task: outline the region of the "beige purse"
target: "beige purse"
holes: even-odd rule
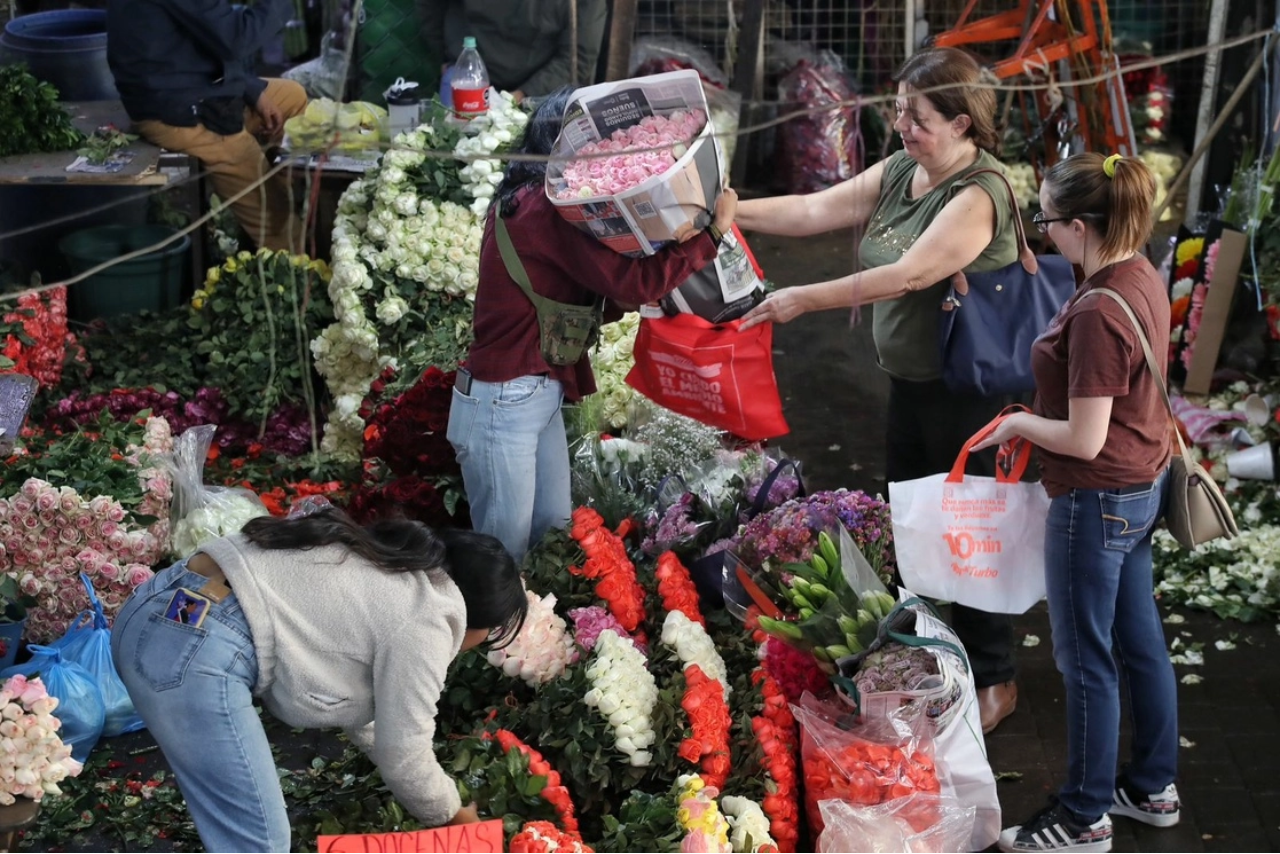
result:
[[[1192,459],[1174,418],[1174,431],[1181,454],[1173,458],[1170,465],[1169,498],[1165,516],[1166,525],[1176,540],[1187,549],[1220,538],[1232,538],[1238,535],[1239,530],[1230,507],[1212,477]],[[1147,364],[1172,418],[1173,412],[1163,377],[1157,367],[1151,347],[1137,318],[1125,299],[1112,289],[1096,288],[1090,292],[1110,297],[1122,307],[1132,323],[1142,344]]]

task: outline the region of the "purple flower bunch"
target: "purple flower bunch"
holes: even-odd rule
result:
[[[600,606],[591,606],[569,610],[568,614],[574,625],[574,640],[585,652],[590,653],[595,646],[600,634],[607,630],[613,630],[620,638],[629,639],[641,652],[648,653],[643,645],[635,641],[611,612]]]
[[[220,449],[229,451],[247,448],[250,444],[260,442],[267,452],[288,456],[299,456],[311,450],[311,422],[306,406],[286,402],[268,418],[263,433],[259,438],[260,425],[229,418],[229,404],[220,390],[213,387],[201,387],[188,400],[173,391],[159,391],[150,387],[138,389],[117,389],[110,392],[84,395],[78,391],[52,405],[46,417],[48,425],[69,428],[95,421],[104,410],[118,421],[126,421],[145,409],[169,422],[173,435],[179,435],[191,427],[206,424],[219,425],[215,440]]]
[[[642,549],[646,554],[655,555],[674,549],[693,545],[705,523],[696,521],[692,516],[695,509],[696,496],[692,493],[687,492],[660,514],[656,509],[650,511],[645,523],[646,535],[642,543]]]
[[[766,560],[776,564],[808,561],[817,545],[818,534],[823,531],[834,532],[838,524],[844,526],[873,567],[882,574],[893,569],[892,536],[887,502],[862,492],[843,490],[820,492],[803,499],[794,499],[769,512],[762,514],[746,525],[738,539],[735,553],[749,565],[760,567]]]
[[[796,497],[800,491],[800,479],[794,466],[788,466],[788,469],[778,476],[770,488],[763,505],[765,509],[772,509]],[[764,483],[777,467],[780,462],[768,457],[763,457],[763,464],[758,468],[746,474],[746,503],[750,505],[754,504]]]

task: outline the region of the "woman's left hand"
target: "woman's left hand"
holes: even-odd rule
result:
[[[1012,441],[1022,437],[1019,427],[1026,413],[1016,412],[1005,417],[995,428],[992,432],[970,447],[970,451],[977,451],[994,446],[1003,446]]]
[[[745,330],[764,322],[785,323],[799,316],[807,311],[802,299],[802,288],[792,287],[770,293],[764,300],[745,315],[740,329]]]

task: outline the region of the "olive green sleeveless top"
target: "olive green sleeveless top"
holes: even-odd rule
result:
[[[1002,168],[998,160],[984,150],[973,165],[949,178],[918,199],[910,198],[910,185],[917,163],[900,150],[887,159],[881,183],[881,192],[858,253],[863,270],[897,262],[940,213],[943,207],[963,188],[975,183],[989,194],[997,212],[995,238],[964,272],[985,272],[1006,267],[1018,258],[1018,250],[1012,217],[1018,215],[1000,178],[988,172],[968,178],[973,171],[984,168]],[[941,304],[949,289],[945,280],[923,290],[873,305],[873,335],[881,368],[896,378],[925,382],[942,377],[938,335]]]

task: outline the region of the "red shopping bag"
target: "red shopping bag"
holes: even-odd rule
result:
[[[788,433],[772,363],[772,323],[763,323],[742,332],[740,320],[717,325],[690,313],[670,317],[642,318],[634,350],[636,364],[625,379],[637,391],[668,409],[752,441],[780,436]]]

